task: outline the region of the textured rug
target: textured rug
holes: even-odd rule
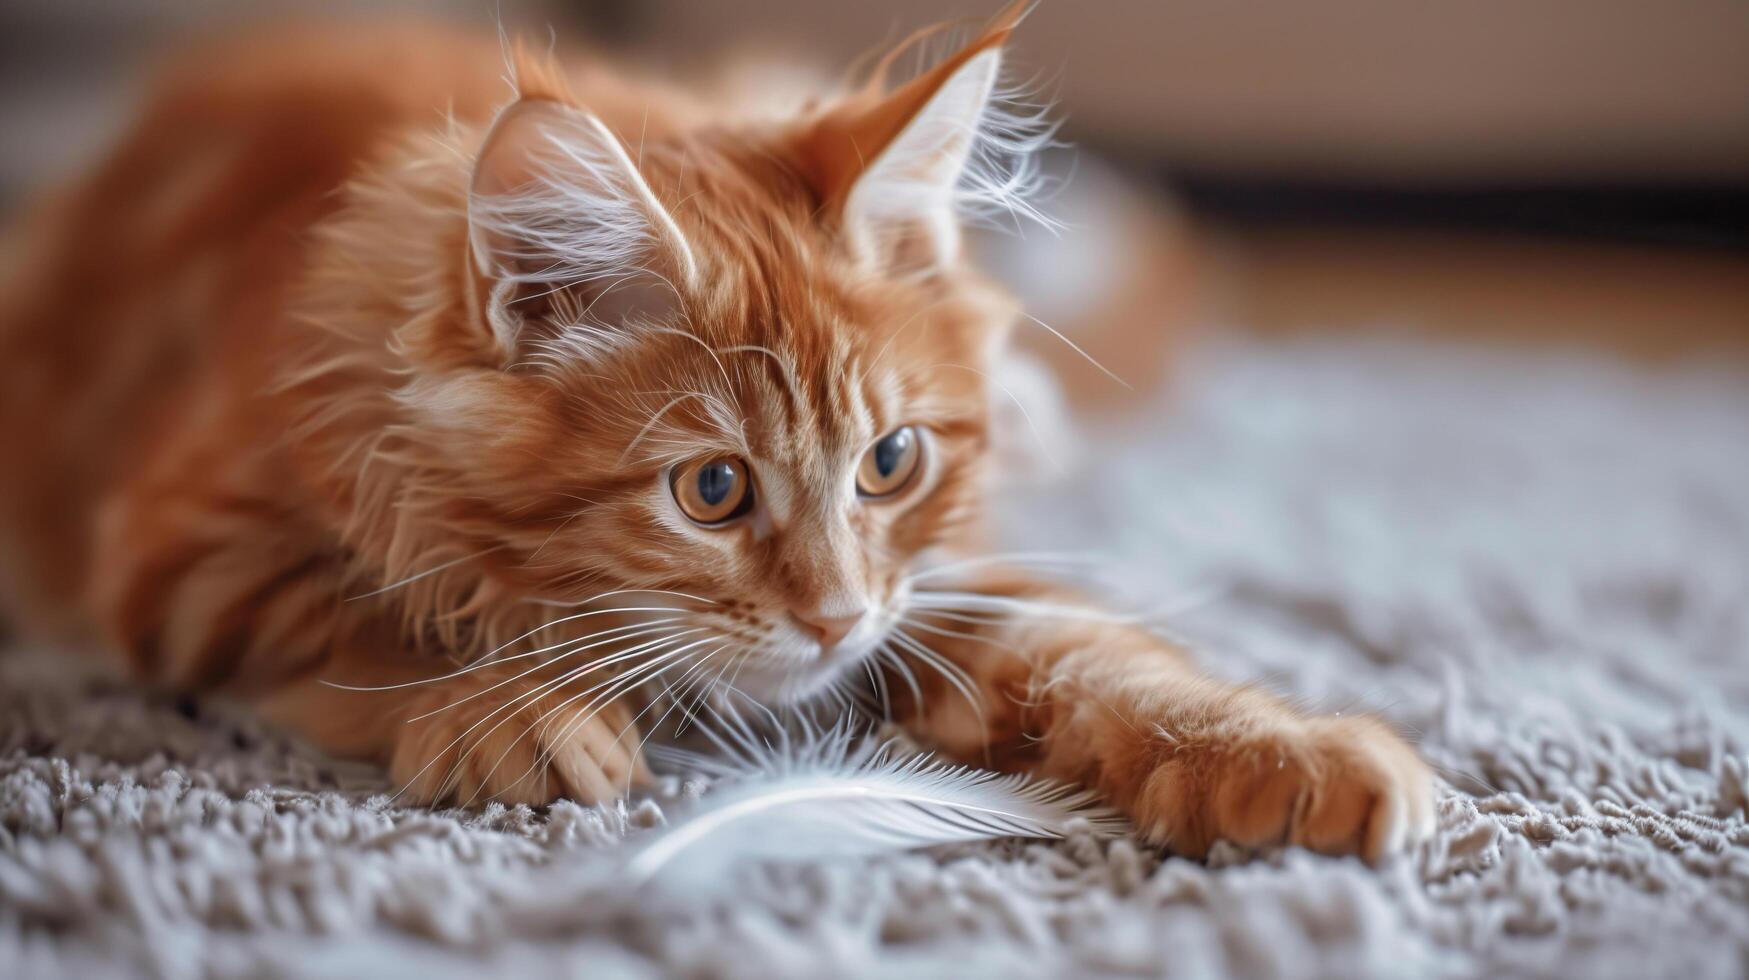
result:
[[[1510,358],[1422,345],[1327,344],[1220,351],[1146,418],[1081,424],[1068,440],[1040,425],[1040,454],[1073,476],[1002,493],[1009,546],[1101,555],[1100,578],[1129,606],[1161,618],[1221,675],[1257,681],[1330,710],[1379,710],[1416,736],[1445,775],[1437,840],[1382,869],[1295,853],[1216,852],[1206,864],[1165,857],[1124,840],[985,844],[864,862],[758,869],[733,891],[649,904],[616,882],[615,843],[661,823],[675,796],[701,791],[671,780],[658,798],[624,806],[436,812],[393,806],[379,772],[326,759],[232,706],[147,695],[41,652],[0,658],[0,975],[13,978],[104,975],[349,977],[374,975],[713,976],[1744,976],[1749,957],[1749,378],[1699,366],[1647,375],[1573,357]]]

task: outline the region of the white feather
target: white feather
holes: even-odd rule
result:
[[[781,734],[775,742],[757,739],[744,729],[730,741],[715,736],[724,753],[716,759],[668,750],[665,754],[713,777],[717,785],[678,821],[635,848],[627,858],[627,874],[636,885],[689,894],[724,887],[739,869],[756,862],[810,862],[830,858],[855,858],[944,844],[1007,837],[1061,839],[1077,827],[1096,834],[1119,834],[1126,825],[1114,812],[1096,805],[1093,793],[1065,785],[946,764],[927,754],[901,756],[893,743],[860,743],[847,727],[798,739]]]

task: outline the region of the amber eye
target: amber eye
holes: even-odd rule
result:
[[[678,505],[688,518],[701,525],[720,525],[750,511],[754,500],[751,480],[746,466],[741,460],[731,457],[717,457],[683,464],[675,469],[671,478],[671,490]]]
[[[859,492],[868,497],[884,497],[904,488],[918,469],[923,454],[919,433],[911,426],[901,426],[878,440],[865,454],[858,467],[857,482]]]

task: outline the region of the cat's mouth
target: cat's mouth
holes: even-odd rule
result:
[[[769,707],[789,707],[821,702],[849,704],[864,700],[884,687],[880,680],[888,665],[905,670],[893,662],[901,656],[894,644],[903,642],[903,591],[871,605],[863,620],[837,639],[826,642],[792,617],[772,616],[760,632],[737,631],[707,618],[683,624],[699,632],[740,638],[725,662],[714,648],[703,659],[713,662],[698,669],[711,678],[704,686],[727,700],[747,699]],[[708,646],[712,641],[698,640]]]
[[[841,645],[822,651],[816,647],[807,658],[778,658],[762,652],[750,652],[733,683],[738,692],[767,705],[795,706],[836,698],[850,698],[859,693],[869,672],[864,665],[877,656],[885,641],[887,630],[882,628],[869,638],[854,645]]]

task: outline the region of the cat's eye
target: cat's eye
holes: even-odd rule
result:
[[[919,432],[913,426],[901,426],[876,441],[864,455],[858,467],[857,484],[860,494],[869,497],[882,497],[890,495],[903,488],[915,476],[922,458],[922,446]]]
[[[707,526],[721,525],[751,511],[754,499],[751,478],[745,463],[735,457],[714,457],[681,465],[674,470],[671,479],[671,491],[682,512],[695,523]]]

